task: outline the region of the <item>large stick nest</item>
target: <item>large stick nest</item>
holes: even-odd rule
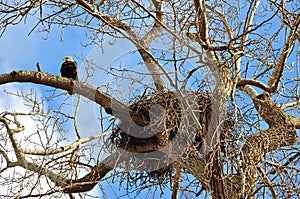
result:
[[[199,132],[198,128],[193,118],[188,117],[187,111],[193,111],[201,125],[205,128],[208,126],[211,109],[211,101],[209,95],[204,92],[185,92],[183,98],[174,92],[166,92],[158,94],[143,96],[136,100],[130,107],[130,118],[121,120],[116,129],[110,137],[112,141],[118,148],[135,153],[134,159],[143,159],[143,165],[148,165],[152,167],[156,164],[158,169],[159,167],[156,161],[165,161],[166,152],[163,148],[169,145],[174,145],[172,141],[176,136],[176,142],[174,147],[178,150],[187,151],[186,143],[189,142],[199,146],[201,143],[203,132]],[[145,154],[148,154],[156,150],[156,153],[145,158]],[[188,103],[191,109],[188,109],[184,100]]]
[[[162,93],[151,96],[144,96],[133,103],[130,107],[130,118],[127,120],[123,120],[118,124],[117,129],[111,134],[111,139],[118,147],[128,151],[140,153],[149,152],[160,149],[170,143],[177,134],[181,124],[183,112],[188,111],[181,97],[173,92],[165,92],[167,93]],[[203,92],[198,92],[196,93],[185,93],[184,95],[190,99],[187,101],[192,108],[200,124],[204,126],[203,124],[204,120],[207,124],[209,118],[205,118],[211,110],[211,102],[208,94]],[[192,139],[200,140],[201,132],[200,132]],[[180,131],[180,133],[190,133],[188,132]],[[190,123],[196,125],[195,122]]]

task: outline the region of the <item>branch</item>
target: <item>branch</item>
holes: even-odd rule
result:
[[[156,0],[152,0],[153,3],[156,9],[155,17],[154,19],[155,21],[153,26],[151,29],[142,39],[145,43],[145,45],[147,48],[149,47],[151,42],[161,33],[162,29],[163,28],[161,24],[163,23],[164,19],[163,1],[163,0],[160,1]],[[146,10],[143,5],[138,2],[134,0],[132,1],[134,2],[145,10]]]
[[[261,174],[265,184],[268,186],[271,192],[272,196],[273,199],[277,199],[279,198],[277,192],[276,194],[276,189],[275,191],[274,186],[272,182],[267,175],[260,166],[259,164],[257,167],[258,170]]]
[[[194,3],[197,15],[199,28],[199,35],[201,40],[207,44],[209,44],[208,35],[208,24],[206,14],[205,8],[205,4],[203,0],[194,0]]]
[[[99,164],[93,167],[92,168],[92,169],[88,174],[81,178],[76,180],[68,180],[69,185],[64,187],[63,188],[63,192],[68,193],[74,193],[85,192],[90,190],[93,189],[96,184],[110,171],[119,163],[128,159],[129,155],[126,153],[122,154],[116,153],[111,155],[106,158]]]
[[[143,39],[139,37],[136,33],[132,28],[132,27],[120,20],[104,14],[97,10],[91,6],[86,2],[83,0],[77,0],[76,2],[85,10],[96,18],[99,19],[114,29],[118,31],[119,31],[119,29],[123,30],[129,35],[127,36],[125,35],[121,32],[119,32],[132,41],[139,51],[149,71],[152,76],[154,83],[158,92],[165,92],[166,90],[166,83],[165,83],[161,73],[159,72],[159,68],[156,63],[157,62],[147,49],[147,46],[143,45]],[[158,25],[161,23],[157,24]]]
[[[66,182],[64,177],[53,172],[35,163],[28,162],[25,158],[25,156],[15,139],[14,134],[23,130],[24,130],[24,126],[21,130],[20,128],[14,129],[10,128],[8,122],[5,118],[1,117],[0,118],[0,122],[2,122],[6,128],[12,145],[14,150],[14,152],[17,158],[17,162],[10,162],[9,159],[5,159],[7,160],[7,167],[14,167],[19,166],[39,174],[47,176],[54,183],[59,186],[64,186]]]
[[[67,183],[67,179],[64,176],[57,174],[50,170],[44,167],[43,167],[39,164],[28,162],[27,163],[27,167],[24,167],[23,165],[19,165],[21,166],[24,168],[34,172],[40,175],[43,175],[47,177],[54,183],[58,186],[66,186],[68,182]]]
[[[263,90],[269,93],[271,93],[275,92],[275,89],[272,87],[270,87],[256,80],[250,79],[239,79],[237,83],[237,87],[243,87],[247,85],[250,85],[255,86],[262,89]]]
[[[286,104],[281,105],[281,108],[284,109],[296,106],[300,105],[300,100],[296,100],[298,101],[294,101]]]
[[[207,163],[204,157],[201,157],[199,153],[194,150],[189,150],[189,151],[186,157],[181,157],[181,158],[177,160],[177,162],[180,166],[181,167],[185,169],[201,182],[202,186],[207,190],[211,190],[210,183],[207,173],[208,172],[206,168],[207,164]]]
[[[113,130],[110,130],[110,131],[96,135],[88,137],[89,138],[83,138],[79,139],[73,143],[66,146],[59,147],[52,150],[36,150],[24,149],[21,151],[25,154],[36,155],[52,155],[67,151],[78,147],[79,146],[83,144],[91,141],[95,139],[97,139],[111,132]]]
[[[245,24],[245,26],[248,26],[246,27],[245,27],[242,38],[240,44],[241,50],[242,48],[247,40],[248,40],[249,35],[252,31],[251,32],[253,20],[256,13],[256,11],[260,3],[260,0],[255,0],[254,3],[254,5],[251,11],[250,11],[251,7],[250,5],[250,7],[247,14],[247,19],[245,20],[247,20]],[[250,12],[250,16],[248,16],[249,12]],[[253,3],[252,1],[251,5]]]
[[[62,77],[53,75],[47,73],[31,71],[21,70],[17,70],[10,73],[2,74],[0,76],[0,85],[3,84],[15,82],[28,82],[50,86],[56,88],[62,89],[68,91],[72,91],[72,93],[76,93],[81,95],[95,102],[105,108],[105,109],[109,114],[113,114],[111,112],[112,102],[117,111],[119,107],[121,112],[122,112],[126,106],[121,103],[109,95],[99,90],[88,84],[75,81],[69,78]],[[117,114],[113,116],[117,116]]]
[[[232,40],[234,39],[234,36],[232,28],[228,22],[226,15],[225,15],[217,10],[215,8],[208,5],[205,5],[207,8],[219,16],[220,19],[224,25],[226,29],[229,39]]]
[[[266,130],[263,130],[256,134],[252,134],[242,147],[242,161],[240,169],[240,173],[241,177],[245,179],[244,184],[245,188],[245,192],[243,197],[251,195],[254,193],[254,188],[257,182],[257,174],[258,170],[257,165],[261,160],[268,152],[273,151],[285,146],[291,146],[296,143],[297,139],[297,134],[295,129],[293,126],[289,126],[284,124],[281,124],[277,126],[273,126]]]
[[[108,114],[127,122],[131,120],[137,124],[146,125],[144,118],[145,118],[144,113],[139,111],[133,110],[128,106],[123,104],[109,95],[99,90],[88,84],[76,81],[69,78],[62,77],[53,75],[47,73],[31,71],[21,70],[16,71],[12,71],[11,73],[1,74],[0,77],[0,85],[3,84],[15,82],[28,82],[45,85],[69,91],[74,94],[75,93],[81,95],[102,106]]]
[[[6,118],[2,117],[0,117],[0,122],[3,123],[6,129],[9,136],[10,141],[14,150],[14,152],[17,158],[18,163],[22,165],[23,167],[27,167],[27,162],[24,155],[21,150],[21,149],[18,144],[15,138],[14,134],[23,131],[25,129],[22,125],[22,127],[18,127],[14,129],[13,129],[9,126],[9,122]]]
[[[181,167],[177,167],[176,170],[176,172],[174,178],[174,183],[173,187],[172,194],[171,198],[173,199],[177,199],[178,197],[178,192],[180,188],[180,184],[181,170],[182,168]]]
[[[297,39],[298,29],[298,27],[300,23],[300,15],[298,15],[293,24],[290,33],[286,42],[283,48],[283,50],[273,72],[269,81],[268,84],[269,87],[273,87],[277,90],[280,79],[282,75],[283,71],[286,61],[290,54],[292,50]]]
[[[292,117],[286,114],[283,109],[276,104],[268,93],[264,93],[260,95],[258,95],[254,100],[253,98],[254,105],[260,116],[268,123],[270,127],[279,126],[285,126],[287,127],[294,126],[292,119]]]
[[[295,127],[296,129],[300,129],[300,118],[291,117],[291,121]]]
[[[39,63],[36,64],[36,65],[38,72],[42,72],[41,67]]]
[[[266,91],[267,92],[271,92],[272,90],[273,89],[257,81],[248,79],[243,79],[238,82],[239,89],[240,89],[248,94],[250,98],[254,101],[255,107],[262,118],[271,126],[277,126],[281,124],[291,125],[295,127],[296,129],[300,129],[300,118],[298,118],[286,114],[283,109],[284,109],[291,106],[295,106],[300,103],[297,101],[284,105],[280,107],[274,102],[268,93],[264,93],[260,95],[256,94],[258,93],[249,85],[253,85],[258,87]]]
[[[206,160],[206,157],[201,156],[196,150],[190,149],[186,157],[181,157],[181,158],[177,160],[177,162],[180,166],[181,167],[185,169],[201,182],[202,188],[206,190],[211,193],[214,189],[211,185],[211,180],[215,180],[213,176],[211,176],[211,168],[210,164],[214,164],[210,161]],[[241,183],[241,179],[239,175],[224,175],[222,179],[224,187],[224,190],[223,190],[228,198],[239,198],[237,197],[240,193],[242,184]]]

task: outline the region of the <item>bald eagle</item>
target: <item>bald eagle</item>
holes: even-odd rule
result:
[[[62,65],[60,70],[62,78],[63,77],[65,77],[70,78],[74,80],[78,80],[78,69],[76,61],[75,62],[71,56],[67,56],[63,58],[64,61]]]

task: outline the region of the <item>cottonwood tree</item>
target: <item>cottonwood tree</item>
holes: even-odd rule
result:
[[[103,188],[101,195],[111,198],[103,187],[113,182],[113,197],[156,196],[178,198],[192,197],[231,198],[296,198],[299,194],[299,143],[296,130],[300,129],[299,94],[299,55],[300,23],[299,2],[270,0],[266,1],[157,1],[92,1],[78,0],[74,1],[1,1],[1,35],[10,25],[18,25],[32,16],[36,23],[31,30],[51,33],[51,29],[72,27],[85,30],[90,45],[101,46],[106,50],[103,42],[108,39],[113,47],[115,41],[127,39],[135,48],[126,54],[133,57],[129,63],[136,66],[132,67],[118,62],[116,67],[87,60],[86,80],[75,81],[43,72],[44,64],[41,71],[18,70],[0,75],[1,90],[9,83],[24,82],[28,84],[40,84],[42,88],[48,88],[39,99],[34,91],[7,91],[29,107],[27,112],[6,110],[1,113],[1,186],[7,187],[7,193],[0,193],[6,197],[77,196],[83,196],[97,185]],[[83,99],[80,95],[98,105],[100,129],[92,136],[85,136],[77,127],[78,105]],[[127,101],[118,97],[118,82],[125,79],[132,83],[127,85],[131,90]],[[96,69],[111,77],[100,85],[88,83],[88,79],[94,77]],[[30,118],[35,124],[35,131],[28,133],[24,127],[24,118]],[[70,106],[67,93],[60,90],[71,91],[76,99],[73,111],[65,112]],[[59,102],[59,106],[46,106],[53,100]],[[106,155],[99,158],[100,150]],[[145,77],[151,77],[151,81],[146,81]]]

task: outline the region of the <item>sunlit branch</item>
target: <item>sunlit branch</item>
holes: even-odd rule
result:
[[[293,48],[296,41],[297,40],[298,28],[300,21],[300,15],[298,15],[293,24],[286,42],[284,46],[281,54],[273,72],[271,76],[269,82],[268,80],[268,85],[269,87],[273,87],[277,90],[280,79],[282,75],[285,64]]]
[[[239,79],[237,83],[237,87],[243,87],[247,85],[250,85],[255,86],[262,89],[267,92],[271,93],[274,92],[274,89],[269,87],[266,85],[256,80],[250,79]]]
[[[20,127],[13,129],[9,126],[9,124],[8,120],[2,117],[0,117],[0,122],[3,123],[6,129],[9,136],[10,141],[14,150],[14,152],[17,158],[17,160],[22,166],[26,168],[27,166],[27,162],[24,155],[21,150],[21,149],[18,144],[15,138],[14,134],[25,130],[25,128],[24,127]]]
[[[244,33],[243,34],[240,45],[240,48],[243,49],[243,47],[246,42],[247,41],[252,28],[253,20],[257,10],[260,3],[260,0],[255,0],[254,3],[253,7],[251,8],[250,6],[248,13],[246,14],[250,14],[247,17],[245,25]]]
[[[281,108],[284,109],[292,107],[299,105],[300,105],[300,101],[298,101],[300,100],[289,103],[281,105]]]
[[[149,48],[151,42],[161,33],[162,29],[162,24],[164,20],[164,14],[163,5],[164,1],[162,0],[160,1],[156,0],[152,0],[153,3],[156,9],[155,18],[154,17],[155,21],[153,26],[151,29],[142,39],[145,43],[145,47],[148,48]],[[133,1],[140,7],[144,7],[143,5],[138,2],[134,0]],[[142,8],[146,10],[148,9],[144,8]]]
[[[296,129],[300,129],[300,118],[291,117],[291,121],[295,127]]]
[[[87,138],[82,138],[77,140],[73,143],[66,146],[62,146],[54,149],[44,150],[36,150],[26,149],[22,149],[22,151],[24,154],[33,155],[52,155],[67,151],[73,149],[74,149],[81,145],[85,143],[87,143],[93,140],[98,139],[111,133],[113,131],[111,130],[97,135],[91,136]]]
[[[79,109],[79,107],[81,102],[81,98],[82,97],[78,96],[77,101],[75,108],[74,115],[74,121],[73,119],[74,125],[74,129],[76,133],[77,138],[78,138],[80,141],[81,137],[78,127],[77,122],[77,117]]]
[[[95,17],[99,19],[111,27],[115,29],[119,29],[123,30],[128,34],[128,38],[135,44],[139,51],[149,71],[153,78],[154,83],[159,93],[160,92],[165,92],[166,90],[166,85],[162,77],[162,75],[159,71],[159,69],[156,64],[154,64],[156,60],[151,59],[152,57],[148,54],[146,49],[148,48],[143,45],[143,39],[138,36],[131,26],[122,21],[112,17],[104,14],[90,6],[88,3],[82,0],[77,0],[78,4],[84,9],[88,12]],[[158,15],[162,18],[163,16]],[[158,26],[159,24],[155,25]]]
[[[194,0],[194,3],[198,19],[199,31],[200,39],[205,43],[208,45],[210,44],[208,36],[208,23],[206,15],[205,5],[204,1],[200,0]]]
[[[250,85],[246,85],[242,87],[239,87],[239,89],[243,91],[248,94],[248,95],[251,99],[255,99],[258,94]]]
[[[75,93],[79,94],[95,102],[103,107],[108,110],[111,109],[112,101],[117,105],[118,104],[122,105],[118,101],[107,94],[95,88],[90,85],[82,83],[77,81],[73,81],[72,79],[62,77],[53,75],[46,73],[41,72],[29,71],[19,70],[21,71],[12,71],[11,73],[1,74],[0,77],[0,85],[13,82],[28,82],[50,86],[55,88],[59,88],[67,91],[71,90]]]
[[[234,36],[233,31],[231,27],[228,22],[226,15],[220,12],[214,8],[208,5],[205,5],[208,9],[217,14],[224,25],[226,29],[228,36],[229,39],[232,40],[234,39]]]
[[[274,190],[274,186],[273,184],[267,175],[260,166],[261,165],[257,165],[257,168],[259,172],[262,176],[262,180],[263,179],[265,184],[267,185],[271,192],[272,196],[272,198],[277,199],[279,198],[277,193],[276,192],[275,188]]]

